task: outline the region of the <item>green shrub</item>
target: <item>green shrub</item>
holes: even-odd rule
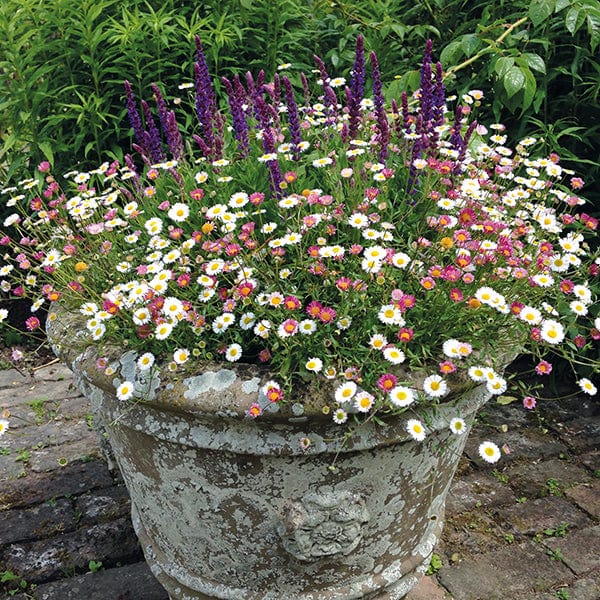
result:
[[[200,34],[212,72],[219,76],[263,68],[270,76],[281,63],[291,62],[300,70],[314,68],[313,54],[319,55],[341,75],[347,75],[353,60],[353,41],[359,32],[365,36],[367,49],[376,51],[384,74],[409,73],[401,78],[384,81],[388,97],[397,97],[401,90],[415,90],[418,84],[418,60],[427,37],[435,38],[447,71],[446,88],[459,94],[475,88],[486,90],[486,116],[507,122],[518,137],[541,132],[552,148],[559,148],[563,159],[585,164],[588,183],[600,176],[595,142],[600,130],[600,60],[595,56],[600,40],[600,0],[502,0],[491,3],[486,0],[294,0],[206,0],[131,0],[125,4],[114,0],[3,0],[0,6],[0,177],[5,183],[19,178],[40,160],[49,160],[58,173],[79,160],[82,167],[91,167],[110,154],[120,159],[131,144],[123,99],[123,80],[136,81],[135,96],[146,98],[151,81],[170,91],[193,77],[193,38]],[[189,120],[183,124],[188,133],[194,124]]]

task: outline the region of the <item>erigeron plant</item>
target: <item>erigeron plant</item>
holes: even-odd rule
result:
[[[536,157],[536,140],[528,137],[509,149],[502,124],[480,125],[472,116],[484,93],[475,89],[452,108],[445,94],[442,66],[431,61],[431,43],[426,48],[418,93],[385,103],[376,55],[370,54],[371,93],[365,87],[367,67],[362,38],[358,38],[354,67],[348,76],[332,78],[317,57],[318,83],[313,90],[303,74],[295,78],[287,64],[266,84],[263,74],[222,81],[227,101],[217,99],[199,41],[194,83],[179,86],[189,97],[199,126],[192,140],[181,139],[175,116],[157,86],[153,87],[157,118],[144,101],[140,111],[130,85],[126,83],[127,106],[138,158],[127,156],[125,164],[105,163],[91,172],[71,171],[59,182],[44,162],[35,177],[2,192],[15,213],[6,218],[0,284],[4,292],[33,300],[28,329],[40,326],[36,311],[50,300],[85,315],[89,339],[98,345],[119,343],[138,352],[141,372],[166,364],[171,371],[185,373],[191,364],[204,361],[264,363],[269,369],[257,401],[247,413],[252,419],[291,400],[300,413],[304,381],[329,381],[334,391],[326,410],[339,425],[404,414],[408,432],[418,441],[428,434],[419,407],[453,400],[452,391],[464,385],[485,384],[490,394],[504,395],[508,384],[501,371],[515,347],[538,357],[538,374],[550,372],[549,355],[560,355],[582,370],[578,380],[583,393],[596,394],[592,377],[599,363],[584,352],[600,340],[600,320],[594,300],[597,291],[599,262],[585,239],[597,230],[597,220],[583,211],[582,180],[560,165],[559,156]],[[117,380],[116,395],[123,401],[143,401],[143,391],[133,380]],[[492,463],[501,456],[497,446],[488,441],[480,447],[481,456]],[[448,426],[459,436],[466,426],[458,413]],[[112,369],[107,361],[99,360],[98,369]]]

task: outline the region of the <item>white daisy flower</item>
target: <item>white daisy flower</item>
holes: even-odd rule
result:
[[[462,435],[466,430],[466,425],[465,421],[461,418],[456,417],[452,419],[449,424],[449,427],[452,432],[458,435]]]
[[[101,339],[106,331],[106,328],[104,324],[100,323],[93,329],[91,333],[92,335],[92,339],[95,341]]]
[[[348,220],[348,224],[352,227],[357,229],[361,229],[365,227],[369,224],[369,219],[365,214],[359,213],[353,213]]]
[[[135,390],[133,382],[126,381],[121,383],[116,390],[116,395],[118,399],[124,401],[130,399],[133,395]]]
[[[189,350],[185,349],[178,349],[174,352],[173,357],[173,359],[176,364],[181,365],[185,363],[189,360],[190,354]]]
[[[404,386],[395,386],[389,393],[389,398],[391,403],[396,407],[404,407],[408,406],[413,403],[415,399],[413,391],[409,388]]]
[[[308,359],[306,363],[305,364],[305,368],[309,371],[311,371],[317,373],[321,371],[323,366],[323,364],[322,360],[317,357],[313,357],[309,359]]]
[[[401,310],[393,304],[388,304],[382,306],[378,313],[378,317],[381,322],[385,324],[402,326],[405,322]]]
[[[332,164],[333,160],[329,157],[324,157],[317,159],[313,160],[312,165],[317,168],[320,168],[325,167]]]
[[[426,433],[425,429],[423,425],[419,420],[415,419],[410,419],[406,425],[406,431],[417,441],[422,441],[426,438]]]
[[[500,451],[497,445],[489,441],[485,441],[480,444],[478,451],[481,458],[485,461],[489,463],[496,463],[500,459],[501,455]]]
[[[317,327],[316,321],[309,319],[304,319],[299,324],[299,333],[303,335],[310,335],[316,331]]]
[[[423,384],[423,388],[426,394],[430,397],[434,398],[443,396],[447,394],[448,390],[447,384],[440,375],[434,374],[429,376],[424,380]]]
[[[243,313],[240,317],[239,323],[242,330],[249,330],[254,326],[256,318],[254,313],[250,312],[246,312],[248,313]]]
[[[164,314],[168,317],[177,319],[183,316],[185,312],[184,309],[183,304],[178,298],[172,297],[167,297],[164,301],[162,309],[163,314]]]
[[[148,323],[151,319],[151,315],[150,310],[144,307],[145,308],[140,308],[135,311],[132,315],[132,319],[134,323],[139,326]]]
[[[590,380],[586,378],[582,378],[577,382],[582,391],[587,394],[592,395],[597,395],[597,389],[595,385]]]
[[[588,313],[588,309],[586,304],[578,300],[576,300],[571,302],[569,306],[570,306],[571,311],[577,315],[581,315],[582,316],[587,314]]]
[[[81,314],[88,316],[91,316],[98,312],[98,307],[96,303],[90,302],[84,302],[86,303],[82,304],[79,310]]]
[[[172,332],[174,326],[169,323],[165,322],[158,325],[155,330],[155,339],[159,340],[163,340],[168,338]]]
[[[552,320],[544,320],[541,327],[540,334],[541,338],[548,343],[553,344],[558,344],[562,342],[565,336],[563,326],[559,322]]]
[[[234,343],[227,347],[225,354],[226,360],[230,362],[236,362],[241,358],[242,354],[242,348],[238,343]]]
[[[404,362],[406,358],[404,352],[395,347],[386,347],[383,351],[384,358],[390,362],[390,363],[395,365],[400,364]]]
[[[409,265],[411,261],[410,257],[406,254],[402,252],[396,252],[392,257],[391,261],[394,266],[398,268],[404,269]]]
[[[443,353],[448,357],[452,358],[461,357],[460,348],[460,342],[455,339],[449,339],[444,342],[442,346]]]
[[[352,400],[357,391],[357,386],[355,382],[351,381],[346,381],[335,390],[335,401],[341,404],[346,403]]]
[[[354,406],[357,411],[364,413],[368,412],[372,407],[374,403],[374,397],[369,393],[365,391],[361,391],[356,394],[354,398]]]
[[[578,296],[581,301],[587,304],[591,302],[592,298],[592,294],[590,289],[586,286],[582,285],[575,285],[572,291],[574,295]]]
[[[361,262],[361,269],[370,274],[376,274],[381,270],[382,266],[382,261],[372,259],[364,258]]]
[[[142,371],[150,369],[155,363],[155,358],[153,354],[147,351],[138,358],[137,363],[138,368]]]
[[[378,350],[382,350],[388,345],[388,341],[386,337],[380,334],[375,334],[371,336],[369,342],[369,346],[373,349]]]
[[[518,317],[522,320],[532,325],[538,325],[542,320],[542,316],[541,312],[537,309],[533,307],[528,306],[524,306],[520,311]]]
[[[348,418],[348,413],[347,415],[346,411],[341,408],[337,408],[333,413],[333,419],[336,424],[342,424],[346,422]]]
[[[507,383],[505,379],[497,375],[493,377],[488,379],[486,383],[486,387],[489,392],[494,395],[499,395],[505,392],[507,388]]]

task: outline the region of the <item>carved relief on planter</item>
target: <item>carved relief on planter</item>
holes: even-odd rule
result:
[[[283,541],[284,548],[298,560],[307,561],[315,561],[325,557],[339,554],[346,555],[353,551],[361,541],[363,524],[369,520],[369,514],[361,497],[357,494],[346,491],[332,492],[311,492],[304,495],[300,501],[289,501],[284,507],[278,531]]]

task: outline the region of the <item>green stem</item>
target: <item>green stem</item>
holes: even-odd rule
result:
[[[479,51],[473,56],[454,67],[451,67],[444,75],[444,79],[453,75],[458,71],[461,70],[480,59],[485,53],[493,47],[501,44],[512,31],[529,20],[527,16],[520,19],[508,27],[505,32],[485,48]]]

